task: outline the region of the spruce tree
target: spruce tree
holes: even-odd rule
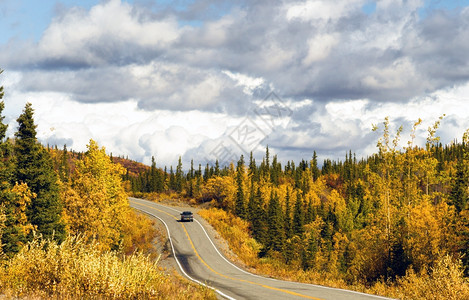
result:
[[[285,210],[284,224],[285,230],[285,236],[287,240],[291,238],[292,238],[293,234],[292,220],[291,215],[291,211],[290,194],[290,190],[291,189],[287,188],[287,192],[285,202],[286,209]]]
[[[304,213],[302,197],[301,193],[298,189],[297,194],[297,199],[295,203],[293,219],[293,226],[292,224],[293,230],[293,234],[296,235],[301,236],[304,232]]]
[[[68,160],[68,153],[66,145],[64,145],[63,149],[60,163],[59,168],[59,176],[61,181],[63,182],[67,182],[69,181],[70,173],[70,166]]]
[[[199,164],[198,171],[195,173],[197,173],[196,178],[196,182],[195,193],[198,195],[200,191],[200,188],[202,180],[203,180],[202,175],[201,164]]]
[[[281,252],[283,252],[284,245],[285,239],[285,234],[283,224],[283,218],[282,211],[277,193],[272,192],[268,207],[267,215],[268,217],[268,235],[267,250],[271,250]]]
[[[453,182],[452,187],[450,194],[450,203],[455,206],[457,212],[463,211],[467,208],[467,204],[469,196],[467,191],[468,183],[468,179],[466,167],[462,158],[457,161],[456,169],[456,173],[453,178]]]
[[[218,159],[216,159],[215,164],[214,175],[216,176],[220,176],[220,168]]]
[[[315,237],[314,232],[311,232],[310,236],[309,236],[307,245],[306,249],[303,250],[302,256],[302,260],[301,265],[302,263],[302,268],[305,270],[313,268],[315,266],[314,262],[315,262],[316,255],[318,251],[318,244]]]
[[[176,177],[173,171],[173,167],[171,165],[170,167],[169,184],[169,188],[174,191],[175,189],[176,191]]]
[[[12,186],[9,181],[12,181],[13,167],[11,156],[12,150],[11,144],[5,139],[8,126],[3,123],[4,118],[2,114],[4,107],[4,103],[2,100],[0,103],[0,198],[1,212],[6,217],[3,221],[0,237],[0,251],[10,257],[19,251],[24,243],[26,243],[27,225],[27,218],[24,218],[24,210],[27,203],[12,191]],[[2,87],[0,87],[0,101],[3,95]]]
[[[176,170],[176,176],[175,189],[177,192],[181,192],[183,188],[184,183],[183,180],[184,180],[183,176],[184,176],[182,168],[182,162],[181,157],[179,157],[178,162],[178,164]]]
[[[23,112],[17,120],[19,125],[18,130],[15,134],[16,139],[14,150],[16,157],[15,181],[27,184],[36,197],[32,199],[31,203],[26,213],[29,220],[34,227],[46,238],[53,238],[58,241],[62,241],[65,237],[65,227],[62,217],[62,212],[63,206],[59,197],[59,190],[57,174],[55,173],[50,155],[36,139],[36,126],[33,117],[34,112],[31,103],[27,103]]]
[[[253,210],[253,214],[251,223],[252,227],[253,236],[263,245],[267,244],[267,214],[263,206],[262,194],[259,186],[252,203]]]
[[[149,192],[153,192],[157,191],[158,174],[156,166],[156,161],[154,156],[152,156],[151,161],[150,173],[149,178],[149,184],[148,182],[149,189],[148,187]]]
[[[235,214],[241,218],[245,219],[246,217],[246,211],[244,195],[244,186],[243,182],[244,170],[244,157],[242,154],[239,161],[238,160],[236,175],[237,191],[235,205]]]
[[[258,171],[257,168],[255,160],[253,157],[253,154],[251,150],[250,154],[249,167],[249,175],[251,179],[251,184],[256,181],[256,182],[259,181]]]
[[[250,188],[249,197],[246,210],[246,214],[247,220],[251,222],[251,225],[253,220],[255,217],[256,219],[256,198],[254,185],[255,184],[251,183]]]
[[[311,171],[314,182],[315,181],[319,178],[320,172],[319,167],[318,169],[318,164],[316,150],[315,152],[314,150],[312,159],[310,163],[311,167]]]
[[[0,100],[2,100],[4,95],[4,90],[3,86],[0,86]],[[0,76],[3,72],[4,71],[0,69]],[[2,120],[3,122],[3,119]]]

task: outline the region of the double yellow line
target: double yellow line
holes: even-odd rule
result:
[[[186,235],[193,250],[197,257],[208,269],[214,273],[219,276],[230,280],[242,282],[247,283],[254,285],[260,286],[267,289],[274,290],[291,295],[309,299],[318,300],[322,300],[322,299],[306,295],[301,294],[291,291],[279,288],[274,287],[267,285],[247,280],[235,278],[222,274],[215,270],[206,263],[201,257],[195,247],[192,241],[184,224],[182,222],[181,225]],[[177,220],[178,218],[164,211],[148,205],[139,203],[138,204],[165,214]]]

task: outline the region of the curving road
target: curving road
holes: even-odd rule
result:
[[[136,198],[129,198],[132,207],[156,218],[163,223],[166,227],[173,254],[180,271],[183,275],[196,282],[213,288],[222,297],[228,299],[267,299],[271,300],[280,299],[332,299],[336,300],[345,299],[388,299],[382,297],[340,289],[331,288],[310,284],[299,283],[268,278],[249,273],[239,268],[230,262],[220,253],[199,221],[200,217],[194,214],[194,222],[183,223],[179,221],[180,211],[172,207]]]

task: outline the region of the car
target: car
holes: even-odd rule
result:
[[[180,221],[188,221],[193,222],[193,213],[190,211],[184,211],[179,215],[181,216]]]

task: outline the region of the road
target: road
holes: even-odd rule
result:
[[[228,299],[267,299],[271,300],[282,299],[332,299],[336,300],[347,299],[361,299],[365,300],[380,299],[388,299],[382,297],[351,291],[320,286],[273,279],[260,276],[244,271],[227,260],[217,249],[199,220],[200,216],[194,213],[194,222],[179,222],[179,215],[181,211],[173,207],[135,198],[129,198],[131,206],[161,221],[166,227],[174,258],[182,274],[191,280],[211,287],[222,297]]]

